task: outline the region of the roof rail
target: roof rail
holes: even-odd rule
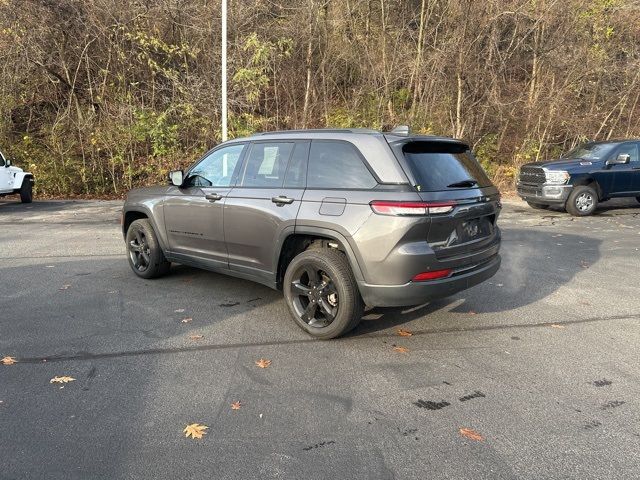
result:
[[[367,134],[379,134],[380,132],[376,130],[371,129],[359,128],[353,128],[335,129],[327,128],[325,129],[303,129],[285,130],[262,132],[257,132],[251,135],[253,136],[257,136],[278,135],[294,133],[296,134],[315,133],[344,133]]]

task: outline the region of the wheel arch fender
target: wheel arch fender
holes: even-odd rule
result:
[[[344,252],[351,267],[353,274],[357,281],[363,281],[364,277],[363,272],[354,249],[346,237],[337,231],[327,228],[311,226],[299,226],[297,225],[288,227],[282,231],[277,241],[276,248],[274,248],[274,265],[277,265],[276,278],[278,282],[280,275],[285,273],[279,271],[284,248],[287,246],[287,239],[294,237],[317,237],[321,239],[333,240],[339,244],[339,249]]]
[[[589,186],[593,187],[598,195],[599,200],[605,197],[605,193],[600,183],[593,176],[587,175],[577,177],[572,183],[574,187],[579,186]]]
[[[123,209],[122,216],[122,228],[123,236],[126,240],[127,230],[132,222],[139,219],[148,219],[154,231],[155,232],[163,252],[167,252],[167,244],[164,237],[163,232],[155,220],[154,216],[150,210],[146,207],[141,205],[135,205],[137,206],[126,207]]]
[[[14,187],[17,191],[18,190],[22,187],[23,183],[25,180],[33,182],[34,180],[34,176],[31,172],[27,172],[21,171],[20,172],[16,172],[14,175]]]

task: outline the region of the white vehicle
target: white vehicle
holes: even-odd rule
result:
[[[0,197],[19,193],[22,203],[32,203],[32,189],[34,181],[33,173],[25,172],[20,168],[11,165],[11,163],[0,151]]]

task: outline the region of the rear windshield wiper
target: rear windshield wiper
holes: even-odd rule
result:
[[[472,187],[478,184],[479,183],[475,180],[469,179],[468,180],[458,181],[460,182],[453,183],[447,186],[447,188],[457,188]]]

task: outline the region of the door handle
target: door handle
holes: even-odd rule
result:
[[[284,196],[275,196],[277,197],[272,197],[272,202],[277,204],[279,205],[292,204],[294,200],[295,199]]]
[[[206,193],[205,198],[211,202],[214,202],[222,199],[223,198],[222,195],[217,194],[213,193],[214,194],[207,194]]]

